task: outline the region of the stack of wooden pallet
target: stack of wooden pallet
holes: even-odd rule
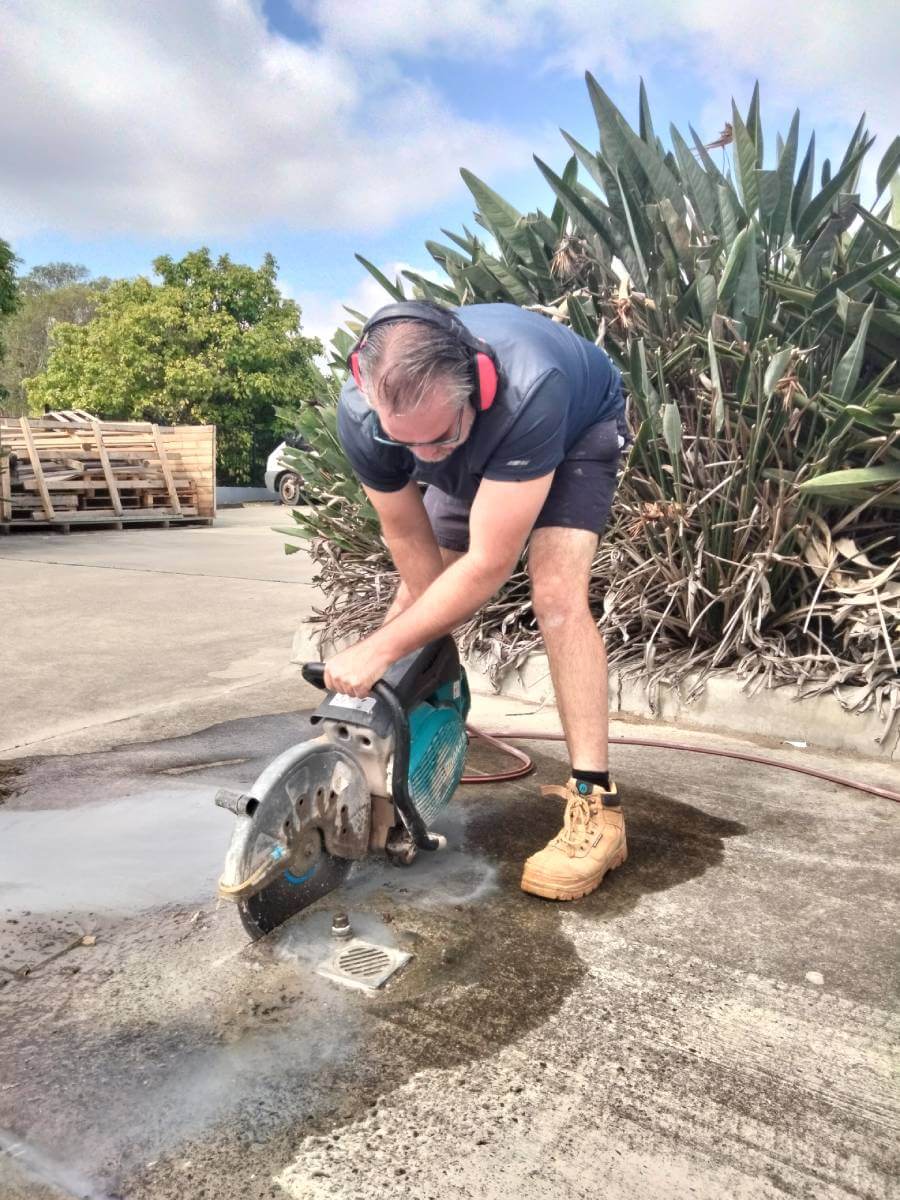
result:
[[[211,426],[161,427],[153,424],[102,422],[80,413],[52,415],[42,419],[0,418],[0,524],[13,527],[47,524],[65,526],[91,523],[120,525],[134,522],[211,519],[215,513],[215,428]]]

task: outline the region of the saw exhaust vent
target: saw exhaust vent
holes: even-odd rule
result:
[[[317,972],[323,976],[345,985],[365,990],[374,990],[380,987],[394,974],[410,960],[411,955],[402,951],[385,947],[359,939],[354,939],[334,951],[328,959],[317,967]]]

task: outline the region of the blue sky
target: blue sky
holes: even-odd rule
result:
[[[0,0],[0,148],[0,231],[28,266],[51,260],[82,261],[95,275],[147,274],[157,253],[179,255],[200,244],[255,264],[268,249],[278,258],[283,289],[301,303],[309,331],[328,334],[340,318],[342,301],[371,310],[382,296],[352,257],[357,250],[390,272],[397,263],[428,269],[424,240],[471,221],[471,205],[457,169],[466,165],[522,209],[552,203],[530,155],[560,167],[567,156],[559,126],[593,147],[597,137],[582,75],[590,69],[629,117],[636,119],[638,80],[644,74],[659,134],[673,121],[686,133],[688,121],[711,140],[728,118],[732,93],[745,109],[754,78],[760,77],[769,143],[797,105],[826,147],[839,154],[863,107],[878,138],[872,166],[897,129],[900,40],[893,5],[882,0],[779,0],[679,0],[453,0],[162,0]]]

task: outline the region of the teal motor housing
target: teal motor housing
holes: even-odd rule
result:
[[[444,684],[409,712],[410,753],[408,779],[409,794],[426,824],[433,820],[447,805],[458,787],[463,774],[467,748],[466,721],[470,706],[470,694],[464,669],[460,668],[459,678]]]

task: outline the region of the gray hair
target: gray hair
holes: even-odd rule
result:
[[[400,319],[377,325],[372,329],[360,351],[360,369],[371,400],[384,406],[391,414],[412,412],[438,384],[453,407],[462,408],[471,395],[473,383],[470,351],[451,329],[412,319]]]

